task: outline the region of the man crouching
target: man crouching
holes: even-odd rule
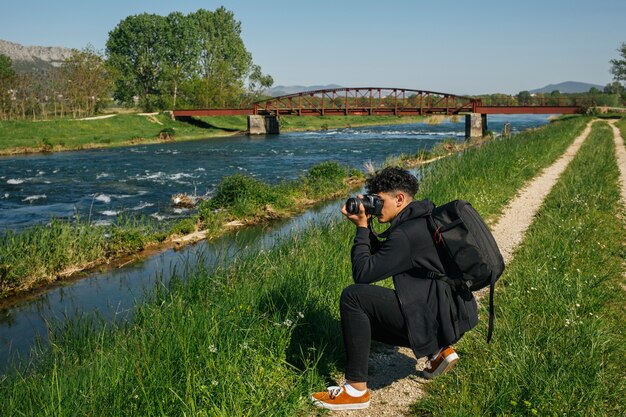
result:
[[[417,358],[428,356],[429,362],[423,373],[424,377],[431,378],[449,371],[459,359],[452,345],[478,322],[476,303],[470,291],[453,292],[445,282],[429,278],[429,272],[445,273],[426,220],[434,206],[429,200],[413,201],[419,186],[417,178],[405,170],[397,167],[388,167],[378,172],[366,181],[368,196],[374,194],[373,199],[365,199],[367,208],[357,199],[358,208],[342,206],[341,212],[356,225],[356,234],[351,252],[353,284],[343,290],[340,300],[341,324],[346,355],[345,384],[311,395],[315,404],[326,409],[337,410],[368,408],[371,394],[367,388],[369,351],[372,339],[389,345],[410,347]],[[390,223],[390,227],[379,237],[386,239],[382,242],[368,226],[369,212],[376,216],[381,223]],[[395,290],[371,284],[392,276]]]

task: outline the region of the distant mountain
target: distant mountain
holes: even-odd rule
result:
[[[39,72],[48,70],[54,67],[60,66],[63,61],[71,56],[72,49],[61,47],[31,46],[27,46],[3,40],[0,40],[0,53],[9,57],[13,62],[14,69],[18,72]]]
[[[604,87],[601,85],[588,83],[571,81],[568,81],[557,84],[551,84],[541,88],[528,91],[531,93],[550,93],[557,90],[561,93],[583,93],[588,92],[590,88],[594,87],[602,91]]]
[[[284,86],[280,85],[268,89],[267,94],[268,94],[274,97],[285,95],[293,94],[306,91],[338,88],[342,88],[344,87],[339,85],[333,84],[327,85],[321,85],[303,86],[299,85],[291,86]]]

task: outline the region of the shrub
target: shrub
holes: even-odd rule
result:
[[[240,174],[234,174],[223,179],[221,183],[217,186],[216,192],[213,198],[207,202],[207,206],[210,210],[221,209],[226,209],[236,216],[253,215],[262,205],[275,203],[278,198],[276,191],[266,183],[252,177]]]

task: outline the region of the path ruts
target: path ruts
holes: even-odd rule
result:
[[[350,416],[398,416],[409,415],[409,409],[422,395],[424,386],[428,381],[418,376],[425,365],[425,358],[416,359],[409,348],[390,348],[370,354],[370,380],[368,384],[373,393],[369,409],[337,412],[333,415]],[[566,150],[562,156],[520,190],[515,198],[507,205],[498,221],[491,229],[506,262],[510,261],[515,250],[519,245],[543,202],[591,132],[591,126],[595,120],[588,123],[585,129]],[[620,169],[622,176],[622,197],[626,199],[626,163],[620,162]],[[622,156],[626,162],[626,153]]]

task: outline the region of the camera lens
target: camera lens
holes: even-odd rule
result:
[[[358,198],[352,197],[347,199],[346,204],[346,211],[351,214],[358,214],[359,212],[359,205],[360,201]]]

